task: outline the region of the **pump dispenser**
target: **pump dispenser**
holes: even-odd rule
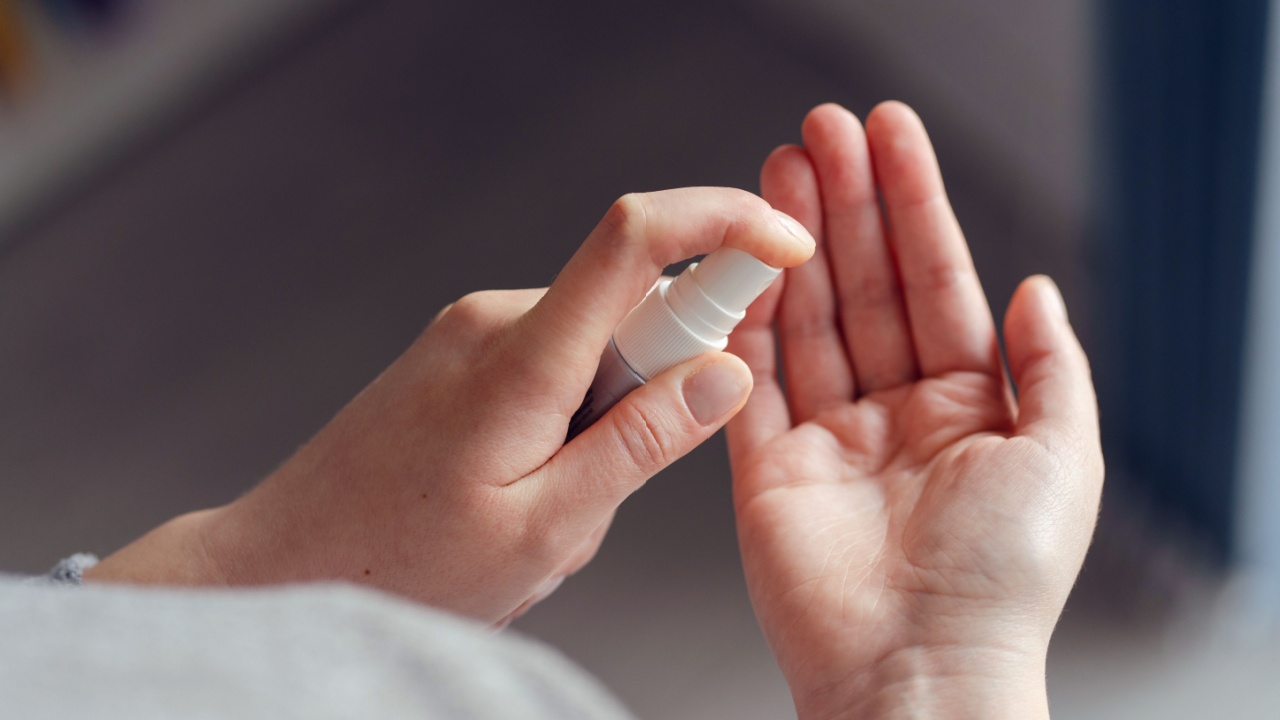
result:
[[[602,357],[596,375],[581,405],[570,421],[567,439],[571,439],[596,421],[624,396],[667,369],[707,351],[724,349],[729,334],[742,319],[748,306],[775,280],[782,270],[768,266],[742,250],[722,248],[689,267],[676,278],[661,280],[649,293],[620,323]]]

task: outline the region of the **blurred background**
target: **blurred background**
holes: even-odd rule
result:
[[[1280,38],[1266,0],[1066,0],[1050,3],[980,0],[555,0],[539,3],[400,0],[0,0],[0,570],[35,574],[73,551],[108,553],[174,514],[231,500],[272,470],[400,352],[444,304],[474,289],[545,286],[615,197],[627,192],[700,184],[756,188],[759,163],[776,144],[799,141],[799,122],[812,105],[835,100],[862,114],[884,98],[912,103],[931,129],[958,215],[998,315],[1021,277],[1040,271],[1058,278],[1095,367],[1103,413],[1109,481],[1098,537],[1051,649],[1048,686],[1056,718],[1275,718],[1280,707],[1280,446],[1280,291],[1272,279],[1280,267],[1280,59],[1269,37]],[[792,716],[789,697],[753,619],[738,565],[723,444],[718,438],[653,481],[623,507],[598,559],[517,625],[588,667],[642,718],[772,718]]]

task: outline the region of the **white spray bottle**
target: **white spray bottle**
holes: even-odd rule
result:
[[[689,267],[676,278],[661,280],[649,293],[619,324],[601,358],[596,375],[580,407],[570,419],[567,442],[595,422],[624,396],[667,369],[710,350],[724,350],[729,334],[744,317],[746,309],[773,281],[782,271],[765,264],[744,251],[723,247]]]

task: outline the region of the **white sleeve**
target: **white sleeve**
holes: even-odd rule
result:
[[[344,585],[312,585],[250,590],[155,589],[91,583],[74,590],[0,576],[0,718],[98,718],[104,720],[194,718],[350,718],[472,720],[622,720],[631,716],[600,684],[552,649],[513,633],[492,634],[477,624],[383,594]],[[61,585],[74,584],[86,562],[69,560],[64,571],[51,573]]]

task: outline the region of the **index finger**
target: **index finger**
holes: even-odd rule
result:
[[[617,325],[644,296],[667,265],[723,246],[739,248],[773,267],[791,267],[805,262],[816,248],[813,238],[799,225],[774,212],[764,200],[746,191],[724,188],[689,188],[623,196],[617,200],[540,300],[521,321],[526,334],[522,339],[530,355],[538,354],[550,367],[589,375]],[[591,378],[581,377],[583,385]]]

